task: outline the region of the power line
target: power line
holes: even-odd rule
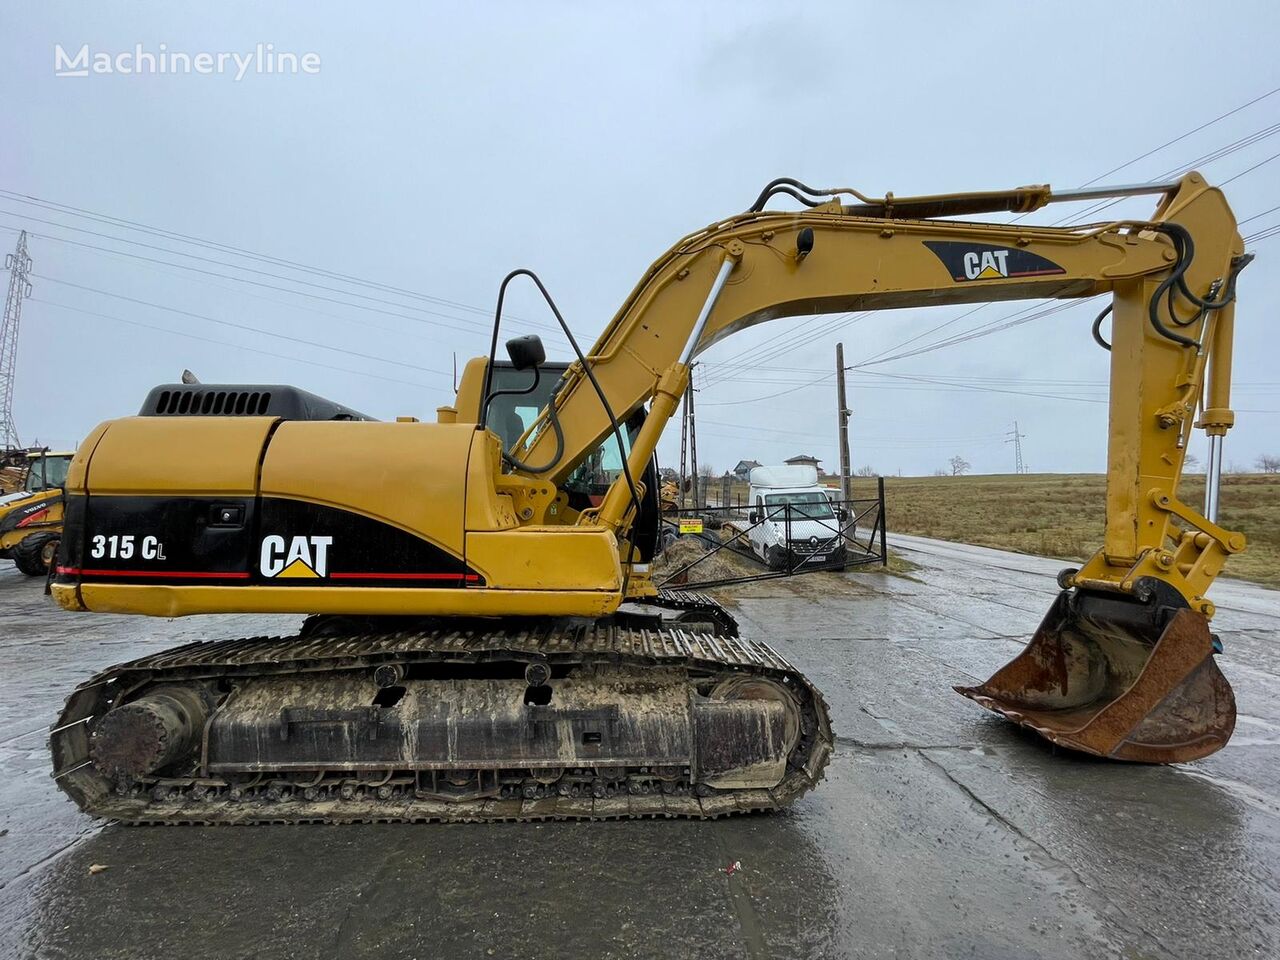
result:
[[[762,351],[769,350],[771,344],[777,346],[777,342],[792,337],[795,341],[774,355],[780,355],[813,343],[825,336],[850,327],[870,315],[870,311],[837,315],[833,320],[824,314],[808,318],[795,327],[784,329],[751,348],[746,348],[723,360],[709,363],[720,372],[708,377],[704,382],[704,387],[735,379],[739,372],[764,366],[770,362],[768,357],[747,362],[750,357],[759,357]]]
[[[318,276],[341,280],[352,284],[451,307],[489,317],[493,310],[465,303],[379,282],[249,250],[238,246],[200,238],[178,232],[152,226],[137,221],[95,212],[79,207],[0,188],[0,194],[18,202],[148,234],[176,240],[180,242],[229,253],[247,259],[274,264]]]
[[[947,443],[981,443],[1002,441],[1002,436],[992,435],[984,435],[973,437],[929,438],[903,437],[881,437],[869,436],[864,439],[880,443],[900,443],[909,445]],[[715,426],[754,432],[776,433],[800,438],[820,440],[830,440],[829,435],[797,431],[787,428],[764,427],[752,422],[748,424],[711,420],[700,418],[700,424],[710,424]]]
[[[726,405],[733,405],[745,403],[752,403],[771,399],[793,393],[810,386],[814,386],[821,382],[832,378],[835,373],[829,373],[810,381],[789,389],[765,396],[742,400],[713,402],[703,401],[703,406]]]
[[[1127,161],[1079,185],[1079,188],[1087,187],[1117,172],[1197,133],[1251,106],[1280,92],[1280,85],[1231,109],[1154,148]]]
[[[1106,400],[1071,395],[1012,390],[988,386],[970,385],[940,381],[929,377],[909,376],[887,373],[880,371],[861,371],[855,368],[852,373],[927,383],[935,383],[949,388],[994,393],[1078,402],[1105,404]]]
[[[222,346],[270,357],[321,368],[419,388],[427,388],[426,384],[388,377],[381,375],[306,359],[295,355],[281,354],[222,340],[205,337],[195,334],[102,313],[33,296],[31,301],[65,310],[198,341]]]
[[[31,232],[31,236],[73,246],[183,270],[304,297],[421,323],[431,324],[435,322],[422,317],[346,301],[305,291],[293,290],[286,287],[208,270],[193,266],[145,256],[51,235]],[[474,331],[454,327],[454,329],[469,333]],[[360,322],[352,320],[347,322]]]
[[[378,330],[391,334],[398,338],[411,338],[435,345],[439,343],[437,338],[421,333],[403,330],[396,327],[373,322],[369,320],[343,316],[315,308],[292,304],[259,294],[246,291],[233,291],[236,293],[279,305],[291,310],[298,309],[306,311],[308,319],[316,315],[328,317],[342,323],[357,326],[363,331]],[[35,275],[40,279],[56,283],[67,282],[51,276]],[[198,283],[204,283],[224,289],[229,289],[207,280],[197,280]]]
[[[1276,224],[1250,236],[1245,238],[1246,242],[1255,244],[1264,240],[1271,238],[1280,232],[1280,224]]]
[[[1189,170],[1215,162],[1246,148],[1280,133],[1280,122],[1264,128],[1190,161],[1173,166],[1152,178],[1149,182],[1161,182],[1182,174]],[[1054,221],[1052,225],[1070,225],[1123,202],[1127,198],[1121,197],[1097,202],[1074,214],[1068,215]],[[1219,186],[1238,178],[1249,171],[1244,172],[1222,182]]]
[[[100,238],[227,268],[339,294],[376,303],[418,311],[425,314],[469,324],[480,329],[488,329],[488,325],[481,322],[419,307],[409,306],[398,302],[356,293],[349,291],[229,262],[117,236],[27,215],[10,210],[0,209],[0,214],[26,221],[31,221]],[[194,269],[184,264],[176,264],[152,260],[151,262],[163,263],[181,269]],[[239,282],[247,282],[243,278],[221,274],[212,274]],[[309,296],[306,292],[273,287],[301,296]],[[135,256],[123,251],[110,251],[121,256]],[[358,309],[365,309],[359,304],[343,304]],[[67,242],[65,238],[47,237],[60,242]]]
[[[1280,209],[1280,205],[1269,207],[1268,209],[1237,222],[1237,226],[1240,226]]]
[[[392,359],[358,352],[347,348],[330,346],[319,342],[264,330],[222,319],[87,286],[56,278],[41,276],[43,280],[140,305],[149,307],[249,332],[256,335],[270,337],[341,354],[450,377],[450,372]]]
[[[1144,153],[1132,158],[1080,185],[1082,187],[1089,186],[1198,132],[1214,124],[1280,92],[1280,87],[1276,87],[1235,107]],[[1184,167],[1213,161],[1268,137],[1280,131],[1280,124],[1274,124],[1244,138],[1240,138],[1210,154],[1178,167],[1164,177]],[[881,351],[864,363],[874,361],[888,353],[894,352],[931,334],[992,305],[988,303],[979,305],[949,320],[892,347]],[[1084,211],[1084,215],[1095,209],[1102,209],[1119,201],[1108,201]],[[1029,214],[1023,214],[1013,219],[1014,223]],[[1251,171],[1247,170],[1235,176],[1241,176]]]
[[[1027,314],[1029,308],[999,317],[972,329],[912,350],[896,353],[890,356],[854,365],[854,369],[860,369],[869,366],[920,355],[981,338],[1094,301],[1101,295],[1097,295],[1081,300],[1067,301]]]
[[[1276,153],[1236,174],[1218,184],[1219,187],[1224,186],[1264,165],[1273,161],[1280,157],[1280,153]]]
[[[861,361],[861,364],[868,364],[880,362],[880,358],[889,353],[900,350],[924,337],[943,329],[991,305],[989,302],[974,307],[955,317],[943,322],[892,347],[886,348]],[[1017,313],[1022,313],[1035,309],[1034,305],[1030,307],[1020,309]]]

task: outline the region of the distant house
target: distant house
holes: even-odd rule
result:
[[[740,460],[736,466],[732,469],[732,474],[739,479],[748,479],[751,470],[762,465],[754,460]]]
[[[809,455],[799,455],[783,461],[788,465],[811,465],[821,474],[820,459]]]

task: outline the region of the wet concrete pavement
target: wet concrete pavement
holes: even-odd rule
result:
[[[950,685],[981,679],[1018,651],[1052,599],[1057,562],[900,536],[895,543],[920,568],[908,577],[872,571],[765,582],[725,592],[747,634],[768,639],[814,678],[829,700],[839,744],[824,782],[786,814],[701,823],[671,821],[592,824],[198,828],[104,828],[64,802],[47,775],[46,728],[70,688],[101,667],[195,638],[290,630],[297,618],[206,617],[172,621],[62,614],[7,563],[0,569],[0,956],[79,957],[801,957],[1276,957],[1280,950],[1280,592],[1228,581],[1215,587],[1223,669],[1236,690],[1241,718],[1232,745],[1205,762],[1166,768],[1101,763],[1061,753],[954,694]]]

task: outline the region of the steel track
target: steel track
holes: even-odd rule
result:
[[[707,818],[785,808],[820,780],[833,744],[825,701],[804,676],[765,642],[676,628],[642,629],[607,623],[556,623],[495,627],[492,620],[437,629],[366,635],[262,637],[194,643],[109,668],[79,686],[68,699],[49,740],[57,784],[85,813],[131,824],[211,824],[487,821],[659,817]],[[569,796],[445,798],[422,794],[412,786],[399,788],[383,800],[363,785],[349,799],[333,794],[307,800],[298,790],[285,790],[286,799],[270,799],[263,785],[274,782],[269,773],[234,800],[229,797],[229,781],[191,775],[151,780],[146,790],[118,794],[88,758],[92,725],[117,700],[143,687],[185,680],[236,679],[370,670],[381,663],[481,663],[534,656],[559,664],[683,668],[692,676],[755,675],[787,685],[800,705],[802,734],[781,782],[771,789],[722,790],[688,784],[668,794],[622,776],[605,796]],[[667,594],[661,605],[688,609],[711,603],[732,624],[732,618],[708,597]],[[332,777],[350,776],[349,772],[333,770]],[[591,768],[576,771],[590,777]]]

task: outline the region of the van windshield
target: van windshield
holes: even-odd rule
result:
[[[830,503],[824,493],[817,491],[804,491],[788,493],[768,494],[764,500],[769,508],[791,506],[791,519],[829,519],[833,517],[833,511]],[[782,509],[769,509],[770,518],[784,517],[786,512]]]

